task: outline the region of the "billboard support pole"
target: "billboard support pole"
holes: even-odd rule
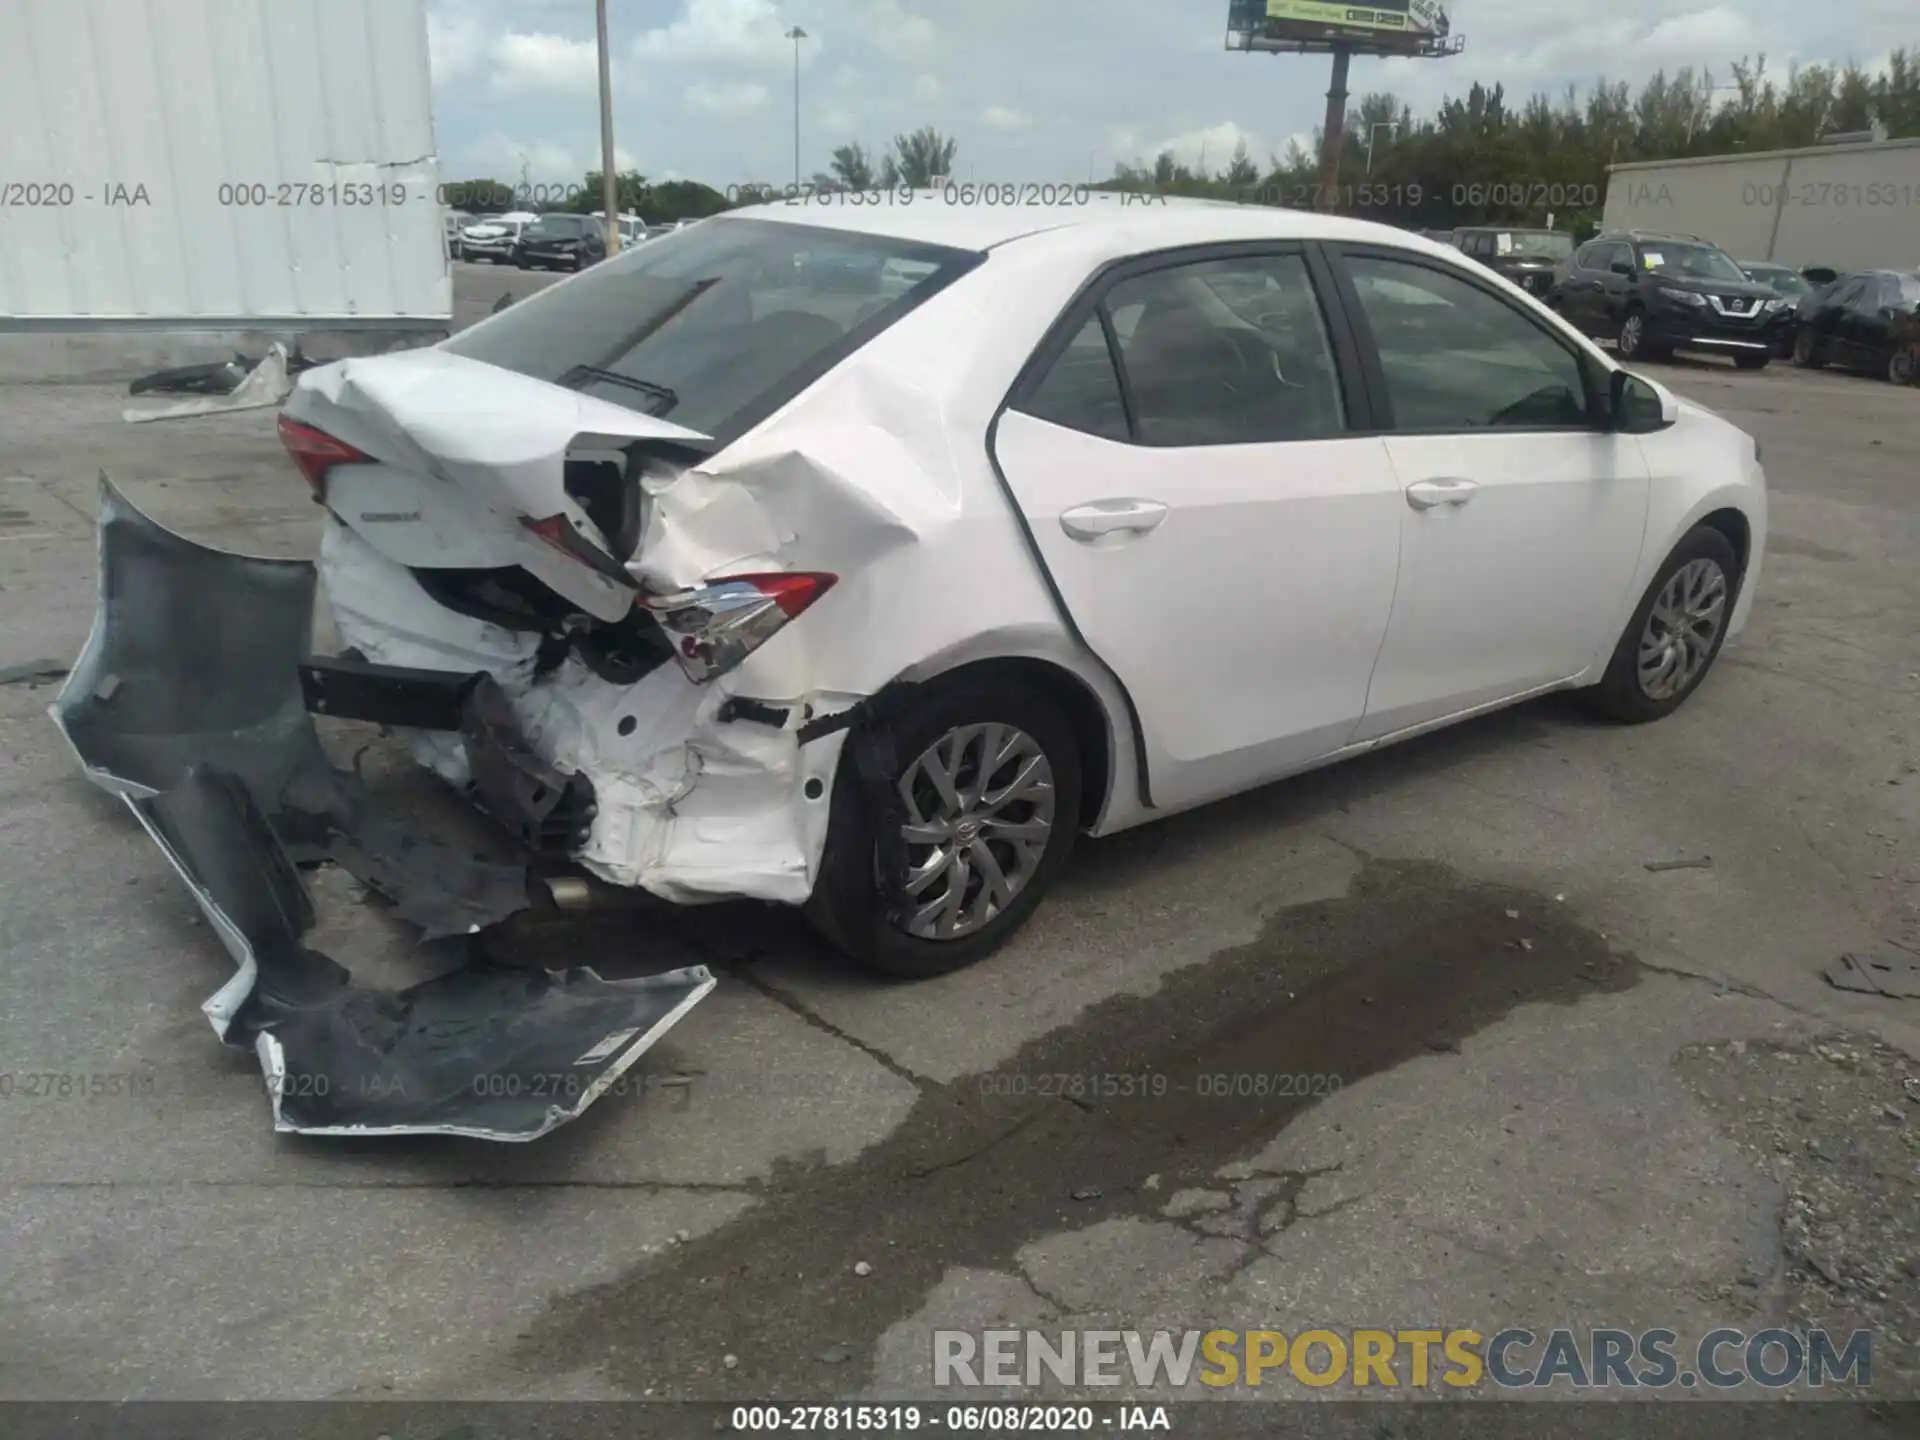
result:
[[[1337,210],[1337,190],[1348,94],[1348,73],[1354,47],[1342,44],[1333,47],[1332,72],[1323,129],[1323,144],[1317,208],[1329,211]]]

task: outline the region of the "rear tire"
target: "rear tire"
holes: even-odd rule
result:
[[[942,684],[937,681],[896,716],[869,723],[848,736],[837,770],[828,831],[814,892],[804,913],[826,940],[875,973],[902,979],[930,978],[972,965],[998,949],[1033,913],[1070,855],[1079,825],[1082,765],[1070,724],[1046,696],[983,672]],[[961,897],[948,934],[914,933],[914,906],[932,907],[957,889]],[[882,896],[879,875],[883,847],[920,888],[894,905]],[[947,774],[961,805],[943,804],[931,774]],[[991,742],[1007,757],[982,777],[980,759]],[[1014,774],[1051,778],[1015,793],[1010,782]],[[990,872],[1011,895],[995,904],[988,893]],[[901,792],[902,775],[912,776],[913,814]],[[901,827],[899,842],[882,847],[883,827]],[[917,844],[903,832],[910,825],[915,833],[948,837]],[[1009,796],[996,807],[991,800],[996,792]],[[1021,836],[1017,844],[995,831]],[[922,767],[933,755],[935,773]]]
[[[1916,361],[1915,352],[1910,349],[1896,349],[1890,354],[1884,373],[1889,383],[1902,386],[1914,384],[1916,376]]]
[[[1585,693],[1591,705],[1605,716],[1622,723],[1638,724],[1660,719],[1678,709],[1698,687],[1717,659],[1739,596],[1742,578],[1735,549],[1722,532],[1700,525],[1687,533],[1662,564],[1621,636],[1601,682]]]

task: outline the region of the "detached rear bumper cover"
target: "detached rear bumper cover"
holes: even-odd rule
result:
[[[99,539],[101,604],[88,643],[51,712],[93,781],[124,798],[183,878],[240,969],[203,1007],[223,1042],[257,1051],[270,1088],[276,1130],[316,1134],[450,1133],[502,1140],[532,1140],[579,1114],[714,986],[704,967],[612,983],[583,968],[552,973],[470,967],[393,994],[353,986],[347,969],[299,943],[316,918],[296,863],[331,859],[389,899],[429,937],[475,932],[527,905],[526,867],[478,862],[378,809],[358,779],[327,762],[304,701],[298,665],[310,633],[316,574],[311,564],[234,555],[202,548],[157,526],[103,480]]]

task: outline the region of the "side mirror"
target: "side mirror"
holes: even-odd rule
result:
[[[1652,433],[1671,426],[1678,418],[1678,402],[1665,388],[1630,372],[1616,369],[1610,375],[1610,413],[1613,431],[1626,434]]]
[[[1634,272],[1631,263],[1616,261],[1611,264],[1610,269],[1613,273],[1627,276],[1631,276]]]

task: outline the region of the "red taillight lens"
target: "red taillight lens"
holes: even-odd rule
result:
[[[641,602],[672,640],[682,671],[699,684],[733,669],[753,651],[832,588],[838,577],[818,572],[785,572],[727,577],[695,589],[666,596],[648,597]]]
[[[283,413],[278,417],[277,428],[281,441],[308,483],[316,502],[324,503],[326,496],[326,477],[329,469],[336,464],[372,463],[374,458],[320,430],[292,419]]]

